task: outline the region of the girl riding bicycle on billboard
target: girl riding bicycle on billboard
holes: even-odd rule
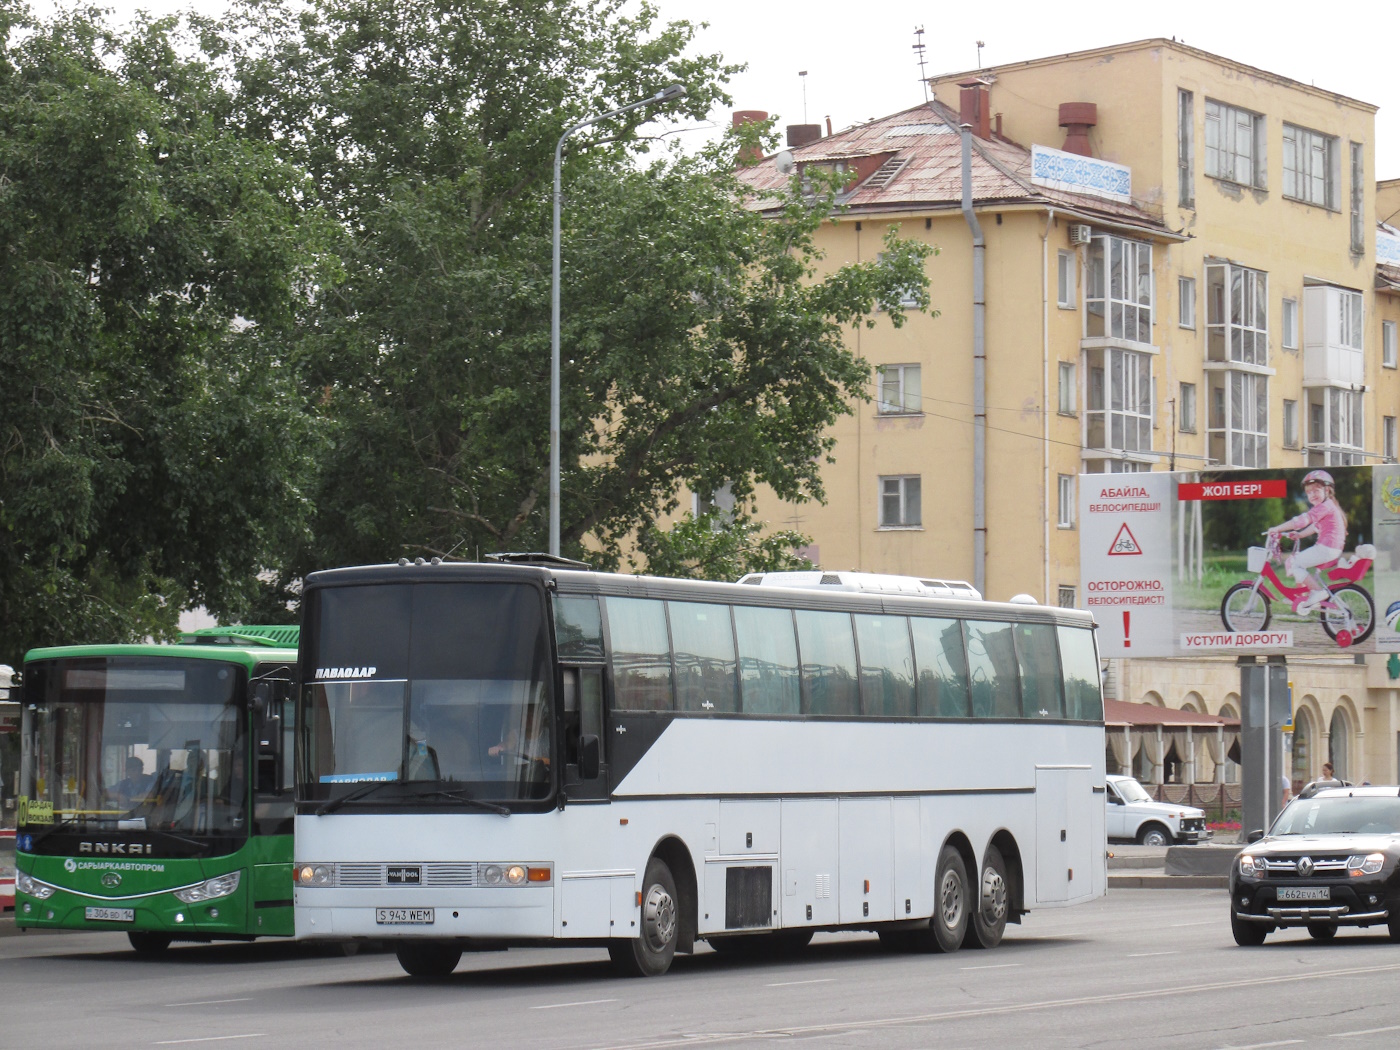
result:
[[[1312,545],[1285,557],[1284,568],[1299,586],[1306,585],[1310,593],[1295,607],[1298,614],[1310,613],[1329,596],[1329,590],[1309,571],[1317,566],[1336,561],[1343,555],[1347,526],[1346,515],[1337,500],[1334,478],[1325,470],[1314,470],[1305,476],[1302,483],[1305,495],[1310,505],[1309,510],[1267,530],[1270,536],[1300,539],[1310,536],[1317,537]]]

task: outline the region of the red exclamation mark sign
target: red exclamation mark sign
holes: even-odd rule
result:
[[[1130,611],[1124,610],[1122,614],[1123,621],[1124,643],[1124,648],[1131,648],[1130,631]]]

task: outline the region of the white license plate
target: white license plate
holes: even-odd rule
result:
[[[134,909],[125,908],[88,907],[85,910],[85,919],[92,920],[122,922],[134,922]]]
[[[429,908],[376,908],[376,923],[382,925],[430,925],[435,923],[435,909]]]
[[[1325,901],[1330,900],[1330,887],[1279,887],[1276,892],[1276,899],[1280,901]]]

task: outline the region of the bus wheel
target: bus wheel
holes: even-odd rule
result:
[[[156,956],[165,952],[169,947],[173,939],[170,935],[145,931],[128,931],[128,939],[132,948],[138,955],[147,956]]]
[[[645,977],[662,975],[669,969],[677,946],[680,922],[677,891],[669,867],[658,858],[651,858],[646,869],[641,897],[640,936],[634,939],[614,940],[609,945],[609,953],[615,968],[623,975]]]
[[[939,857],[935,878],[934,912],[926,931],[920,931],[920,946],[926,950],[949,953],[958,950],[966,935],[971,903],[966,869],[961,856],[953,846],[945,845]]]
[[[404,944],[396,949],[396,956],[403,970],[411,976],[423,978],[443,978],[448,976],[454,971],[460,960],[462,953],[460,948],[450,944],[426,942],[420,943]]]
[[[979,899],[972,911],[963,943],[964,947],[989,949],[998,946],[1003,936],[1008,918],[1009,896],[1005,864],[999,850],[994,846],[989,846],[982,867],[981,876],[973,891],[979,891]]]

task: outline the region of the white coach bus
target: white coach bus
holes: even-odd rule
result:
[[[535,555],[529,563],[395,565],[329,570],[306,577],[301,644],[295,914],[299,938],[393,939],[404,970],[422,976],[449,974],[465,951],[538,944],[606,946],[619,971],[656,976],[701,939],[724,951],[802,947],[816,930],[875,930],[888,945],[940,951],[993,946],[1028,910],[1089,901],[1105,892],[1103,712],[1092,617],[1069,609],[983,602],[967,585],[855,574],[770,574],[724,584],[595,573]]]

